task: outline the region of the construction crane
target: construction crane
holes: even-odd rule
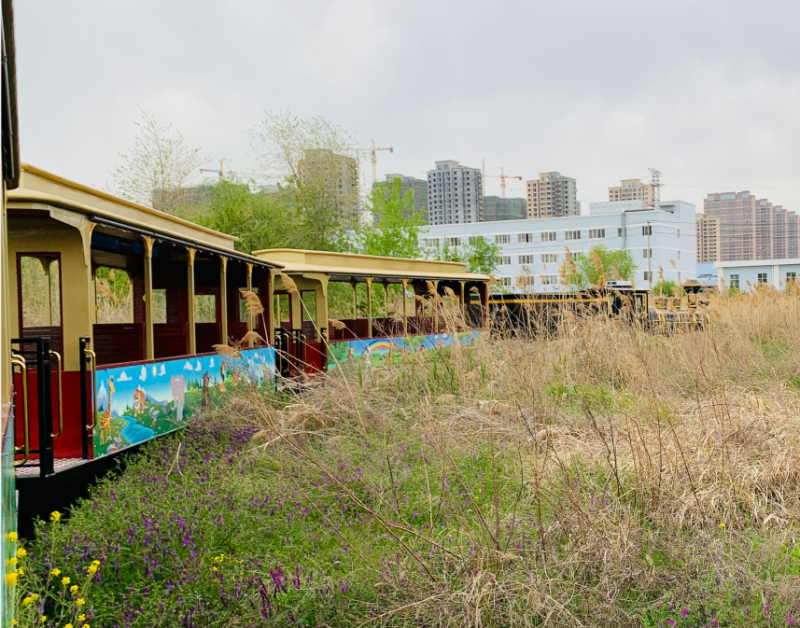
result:
[[[371,144],[371,148],[367,148],[357,149],[358,151],[363,152],[370,152],[370,160],[372,165],[373,175],[373,182],[377,182],[377,151],[388,151],[393,154],[393,147],[375,147],[375,140],[370,140]]]
[[[660,182],[660,178],[661,172],[655,168],[649,168],[649,172],[651,173],[651,180],[650,184],[653,192],[653,202],[660,202],[660,189],[664,186]]]
[[[520,176],[505,175],[503,166],[500,169],[501,173],[498,175],[486,175],[484,171],[484,177],[500,178],[501,190],[501,197],[506,199],[506,179],[517,179],[521,181],[524,179]]]
[[[200,168],[200,172],[217,173],[219,177],[219,181],[221,182],[225,181],[223,167],[224,159],[219,161],[220,165],[219,170],[212,169],[208,169]]]

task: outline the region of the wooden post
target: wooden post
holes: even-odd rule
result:
[[[253,263],[246,263],[247,268],[247,272],[246,287],[247,291],[252,291],[252,285]],[[254,327],[254,319],[252,315],[248,311],[247,318],[247,327],[248,331],[252,331]],[[251,348],[253,343],[250,343]]]
[[[407,293],[408,279],[402,279],[402,292],[403,314],[403,322],[404,336],[408,336],[408,324],[407,301]]]
[[[265,311],[268,315],[266,323],[268,336],[267,340],[270,345],[274,343],[274,331],[276,324],[274,318],[274,282],[275,276],[271,268],[267,269],[268,274],[269,272],[267,301]],[[278,319],[278,324],[280,323],[280,319]]]
[[[187,246],[187,258],[188,262],[187,267],[187,290],[188,312],[188,327],[189,355],[196,355],[196,336],[195,321],[196,317],[195,304],[195,298],[194,265],[196,249]]]
[[[366,277],[367,291],[367,309],[368,329],[367,338],[373,338],[372,321],[373,321],[372,312],[371,285],[374,278],[371,277]]]
[[[383,284],[382,282],[383,287],[384,305],[384,317],[389,318],[388,303],[388,282],[384,279]]]
[[[153,307],[152,265],[152,250],[155,242],[154,238],[147,236],[143,236],[145,252],[144,273],[145,339],[145,359],[150,360],[154,360],[154,330]]]
[[[461,309],[462,316],[464,320],[465,326],[469,326],[468,304],[469,302],[468,296],[466,292],[466,281],[459,281],[460,287],[460,296],[459,294]]]
[[[358,315],[357,302],[357,283],[355,279],[351,279],[351,284],[353,291],[353,319],[355,320],[358,318],[357,313]]]
[[[430,295],[432,304],[433,329],[433,333],[438,333],[439,329],[438,304],[437,300],[438,294],[438,288],[439,280],[434,280],[432,281],[434,288],[434,294]]]
[[[228,344],[228,326],[227,287],[227,268],[228,258],[221,255],[220,260],[220,320],[221,344]]]

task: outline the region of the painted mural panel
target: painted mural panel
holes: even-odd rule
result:
[[[359,340],[354,340],[330,343],[329,360],[329,370],[349,361],[360,359],[368,365],[378,365],[399,360],[403,356],[413,351],[428,350],[438,348],[445,348],[457,343],[466,346],[471,345],[479,339],[479,331],[471,331],[452,334],[438,334]]]
[[[272,384],[275,372],[275,349],[270,347],[242,351],[240,357],[234,358],[215,354],[125,366],[98,369],[96,385],[96,421],[93,440],[95,458],[118,451],[182,427],[201,408],[210,404],[228,391],[248,382],[263,385]]]

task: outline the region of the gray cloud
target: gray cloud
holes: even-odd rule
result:
[[[191,143],[204,146],[210,161],[225,157],[241,171],[252,167],[246,130],[260,120],[263,108],[290,109],[301,116],[322,115],[355,132],[365,145],[369,139],[395,147],[395,154],[379,156],[379,172],[421,173],[437,159],[452,158],[497,173],[500,166],[527,179],[544,170],[559,170],[578,179],[580,201],[605,200],[606,187],[625,177],[648,177],[647,166],[664,170],[664,197],[700,202],[706,192],[745,189],[800,211],[800,119],[796,113],[800,99],[800,3],[795,1],[683,0],[655,3],[628,0],[537,2],[378,2],[374,0],[183,2],[144,0],[133,3],[43,1],[17,4],[21,136],[23,159],[86,183],[105,185],[120,153],[132,144],[139,105],[180,128]],[[511,182],[511,194],[522,195],[521,182]],[[487,191],[496,193],[500,187],[493,178]]]

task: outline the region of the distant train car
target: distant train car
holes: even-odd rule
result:
[[[536,293],[494,294],[489,296],[489,309],[494,331],[513,335],[537,335],[554,333],[565,312],[570,312],[577,316],[599,315],[639,324],[653,331],[673,332],[682,329],[701,327],[707,318],[704,307],[708,305],[708,300],[702,299],[702,285],[697,282],[688,282],[683,287],[687,294],[685,304],[680,297],[654,295],[651,290],[635,289],[631,281],[607,281],[603,288],[561,293]]]

